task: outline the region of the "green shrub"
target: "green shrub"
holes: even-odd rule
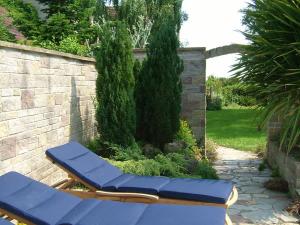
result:
[[[0,40],[3,41],[15,42],[16,40],[14,36],[15,35],[12,35],[4,24],[3,21],[3,19],[0,15]]]
[[[201,160],[202,156],[202,151],[199,147],[197,143],[197,141],[194,135],[193,134],[191,129],[187,122],[188,121],[181,120],[180,122],[180,126],[179,130],[176,135],[176,137],[175,137],[177,141],[182,141],[184,142],[186,146],[184,150],[183,148],[183,154],[184,154],[192,159]]]
[[[131,42],[126,26],[120,22],[116,22],[114,23],[108,23],[104,26],[100,42],[100,46],[95,50],[96,62],[96,67],[99,74],[96,83],[96,97],[97,101],[96,118],[98,125],[98,131],[104,141],[121,145],[128,146],[134,142],[134,137],[136,126],[134,92],[134,84],[135,84],[133,72],[133,54]]]
[[[208,139],[206,139],[205,152],[206,153],[202,152],[202,154],[206,156],[207,159],[211,162],[212,162],[216,161],[218,157],[217,150],[217,146],[212,140]]]
[[[218,179],[218,176],[215,169],[213,168],[211,163],[210,162],[206,160],[202,160],[201,162],[200,160],[194,173],[196,175],[198,175],[202,177],[200,178],[207,179]]]
[[[187,122],[188,121],[181,120],[180,122],[180,126],[179,130],[176,135],[176,140],[183,141],[189,147],[195,146],[197,145],[197,141],[194,135],[193,134],[191,129]]]
[[[133,160],[125,161],[114,161],[110,160],[110,162],[114,165],[118,167],[125,173],[130,173],[139,175],[152,176],[159,176],[161,175],[159,162],[158,163],[151,159],[146,159],[148,160],[143,160],[137,161]]]
[[[212,111],[222,110],[222,99],[219,97],[213,97],[211,98],[207,97],[207,110]]]
[[[9,15],[13,20],[13,24],[21,33],[27,37],[25,38],[33,39],[36,37],[40,35],[40,28],[41,22],[38,15],[37,10],[30,3],[26,3],[21,0],[0,0],[0,6],[4,7],[8,11]]]
[[[133,144],[126,148],[122,148],[121,146],[115,146],[115,154],[111,157],[115,160],[120,161],[137,160],[143,160],[147,158],[143,155],[143,154],[142,150],[138,144],[137,143],[133,143]]]
[[[165,144],[172,141],[179,129],[180,125],[181,97],[181,84],[180,75],[183,70],[183,65],[182,61],[177,54],[177,49],[179,46],[179,42],[174,19],[168,16],[167,16],[154,26],[148,47],[147,48],[147,58],[144,62],[142,71],[137,80],[136,91],[137,119],[137,137],[144,141],[162,149]]]
[[[71,22],[69,18],[67,18],[65,14],[57,13],[48,18],[46,22],[42,24],[41,29],[41,35],[38,39],[39,43],[41,41],[50,41],[57,45],[65,38],[71,35],[74,35],[74,26]]]
[[[238,82],[236,82],[234,83],[223,87],[222,94],[225,104],[226,105],[237,104],[241,106],[254,106],[258,103],[256,103],[256,99],[249,94],[249,87],[245,86]]]
[[[72,35],[65,38],[59,43],[59,48],[58,46],[59,51],[60,51],[64,52],[78,55],[83,56],[88,56],[90,51],[87,47],[87,46],[80,44],[79,41],[76,36]]]
[[[80,44],[76,36],[72,35],[62,39],[58,44],[56,44],[53,42],[49,40],[43,41],[40,42],[36,40],[33,42],[34,44],[46,49],[54,50],[67,53],[83,56],[90,56],[90,51],[88,47]]]
[[[298,51],[300,48],[299,34],[300,24],[300,7],[299,0],[295,1],[285,0],[253,0],[244,11],[244,17],[243,22],[246,28],[244,35],[249,41],[249,45],[243,47],[238,63],[235,66],[236,77],[245,84],[251,87],[251,93],[257,100],[264,112],[264,119],[263,124],[267,125],[272,118],[281,118],[283,123],[282,131],[280,139],[280,145],[282,149],[290,151],[299,143],[300,137],[300,106],[299,102],[300,96],[300,81],[299,77],[300,71],[300,55]]]

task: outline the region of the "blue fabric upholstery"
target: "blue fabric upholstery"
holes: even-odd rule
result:
[[[226,209],[219,207],[197,206],[164,205],[155,204],[149,205],[138,203],[127,203],[106,201],[90,200],[85,200],[60,221],[57,223],[61,225],[224,225],[225,221],[225,217]]]
[[[108,201],[88,200],[84,200],[81,205],[78,206],[59,222],[60,225],[91,225],[95,224],[100,225],[135,225],[138,221],[141,216],[144,212],[148,205],[144,204],[136,203],[127,203]],[[89,210],[83,211],[84,208],[89,208]]]
[[[218,225],[216,224],[224,225],[225,221],[226,209],[221,207],[199,206],[193,206],[171,205],[161,205],[157,204],[157,205],[154,204],[149,206],[140,219],[137,225]]]
[[[26,219],[37,225],[155,225],[224,225],[226,212],[225,208],[219,207],[197,206],[164,205],[154,204],[151,205],[139,203],[130,203],[107,201],[102,201],[94,199],[82,200],[78,198],[49,187],[15,172],[11,172],[0,177],[0,185],[1,189],[0,196],[0,207],[10,212]]]
[[[61,192],[60,192],[41,183],[33,180],[15,172],[10,172],[0,177],[0,207],[14,214],[24,218],[38,225],[51,225],[55,224],[75,206],[82,200],[78,198]]]
[[[0,225],[14,225],[8,221],[3,219],[3,218],[0,217]]]
[[[70,142],[70,143],[50,149],[46,151],[47,156],[54,160],[75,174],[84,181],[99,189],[101,189],[104,184],[116,178],[122,174],[121,170],[118,169],[83,146],[76,142]]]
[[[130,192],[144,193],[149,194],[158,195],[161,187],[168,183],[170,179],[166,177],[161,177],[141,176],[137,176],[129,174],[125,174],[108,183],[103,186],[103,190],[111,191]]]
[[[171,179],[169,183],[160,188],[159,193],[160,197],[180,199],[201,201],[205,202],[209,202],[225,204],[229,198],[231,193],[233,189],[233,185],[232,182],[221,180],[196,179],[195,179]]]
[[[144,193],[158,195],[161,197],[178,199],[191,200],[206,202],[211,202],[216,203],[225,204],[229,197],[232,191],[233,186],[231,182],[220,180],[194,179],[186,179],[180,178],[176,179],[172,179],[164,177],[137,176],[128,174],[125,174],[108,183],[103,186],[103,190],[110,191],[131,192]]]
[[[232,182],[220,180],[190,179],[172,179],[165,177],[138,176],[130,174],[124,174],[118,169],[107,162],[80,144],[75,142],[70,142],[70,143],[48,150],[46,153],[50,158],[64,167],[94,187],[106,191],[133,192],[157,195],[161,197],[207,202],[214,203],[225,204],[230,196],[233,186]]]

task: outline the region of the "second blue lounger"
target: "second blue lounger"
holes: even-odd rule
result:
[[[224,225],[226,216],[226,210],[220,207],[204,206],[191,206],[169,205],[133,203],[129,203],[109,201],[104,201],[93,199],[83,200],[75,196],[61,192],[46,185],[14,172],[10,172],[0,177],[0,212],[6,214],[10,217],[15,219],[28,225]]]
[[[84,184],[93,191],[100,190],[99,196],[110,193],[114,196],[121,192],[132,193],[137,193],[136,198],[141,194],[145,194],[158,196],[155,202],[163,203],[186,204],[195,204],[216,205],[221,206],[226,208],[233,204],[237,199],[237,192],[232,183],[232,182],[221,180],[195,179],[175,179],[164,177],[139,176],[130,174],[125,174],[120,170],[109,163],[83,146],[76,142],[70,142],[70,143],[47,150],[46,153],[49,159],[58,165],[69,174],[71,178]]]

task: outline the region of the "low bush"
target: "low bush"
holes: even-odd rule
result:
[[[205,154],[204,153],[203,151],[202,153],[204,156],[206,154],[206,158],[211,162],[212,162],[216,161],[218,156],[217,153],[217,144],[212,141],[213,140],[207,139],[206,140],[206,146],[205,144],[206,149]]]
[[[36,45],[40,46],[40,47],[48,49],[77,55],[82,56],[90,56],[90,50],[87,46],[80,44],[80,43],[76,36],[72,36],[72,35],[65,38],[64,38],[57,44],[53,42],[48,40],[44,41],[38,41],[36,40],[33,42],[35,46]]]
[[[127,147],[126,148],[119,145],[104,142],[99,139],[90,141],[87,145],[87,147],[97,154],[105,158],[114,165],[120,168],[123,172],[135,174],[139,175],[152,176],[183,177],[206,178],[217,179],[217,175],[215,170],[212,166],[210,160],[215,160],[216,146],[213,142],[209,141],[208,140],[207,159],[202,159],[203,150],[197,146],[197,141],[192,132],[187,122],[182,120],[180,123],[180,128],[174,141],[183,142],[183,148],[178,150],[177,152],[165,153],[149,144],[138,143],[134,143]]]
[[[4,24],[3,19],[0,15],[0,40],[3,41],[15,42],[16,40],[14,36],[14,35],[11,34],[6,26]]]
[[[212,111],[222,110],[222,99],[219,97],[207,97],[207,110]]]
[[[217,179],[218,177],[215,170],[212,166],[211,163],[206,160],[198,161],[194,171],[192,173],[188,173],[186,168],[188,160],[184,159],[184,156],[174,153],[166,156],[162,155],[158,155],[155,159],[133,160],[121,161],[109,160],[109,162],[121,169],[125,173],[130,173],[139,175],[152,176],[183,177],[196,178],[213,179]]]

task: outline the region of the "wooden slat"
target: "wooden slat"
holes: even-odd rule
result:
[[[16,220],[21,223],[25,223],[27,225],[38,225],[33,223],[32,222],[27,220],[28,219],[23,218],[12,213],[1,208],[0,209],[0,213],[7,215],[7,216]]]

